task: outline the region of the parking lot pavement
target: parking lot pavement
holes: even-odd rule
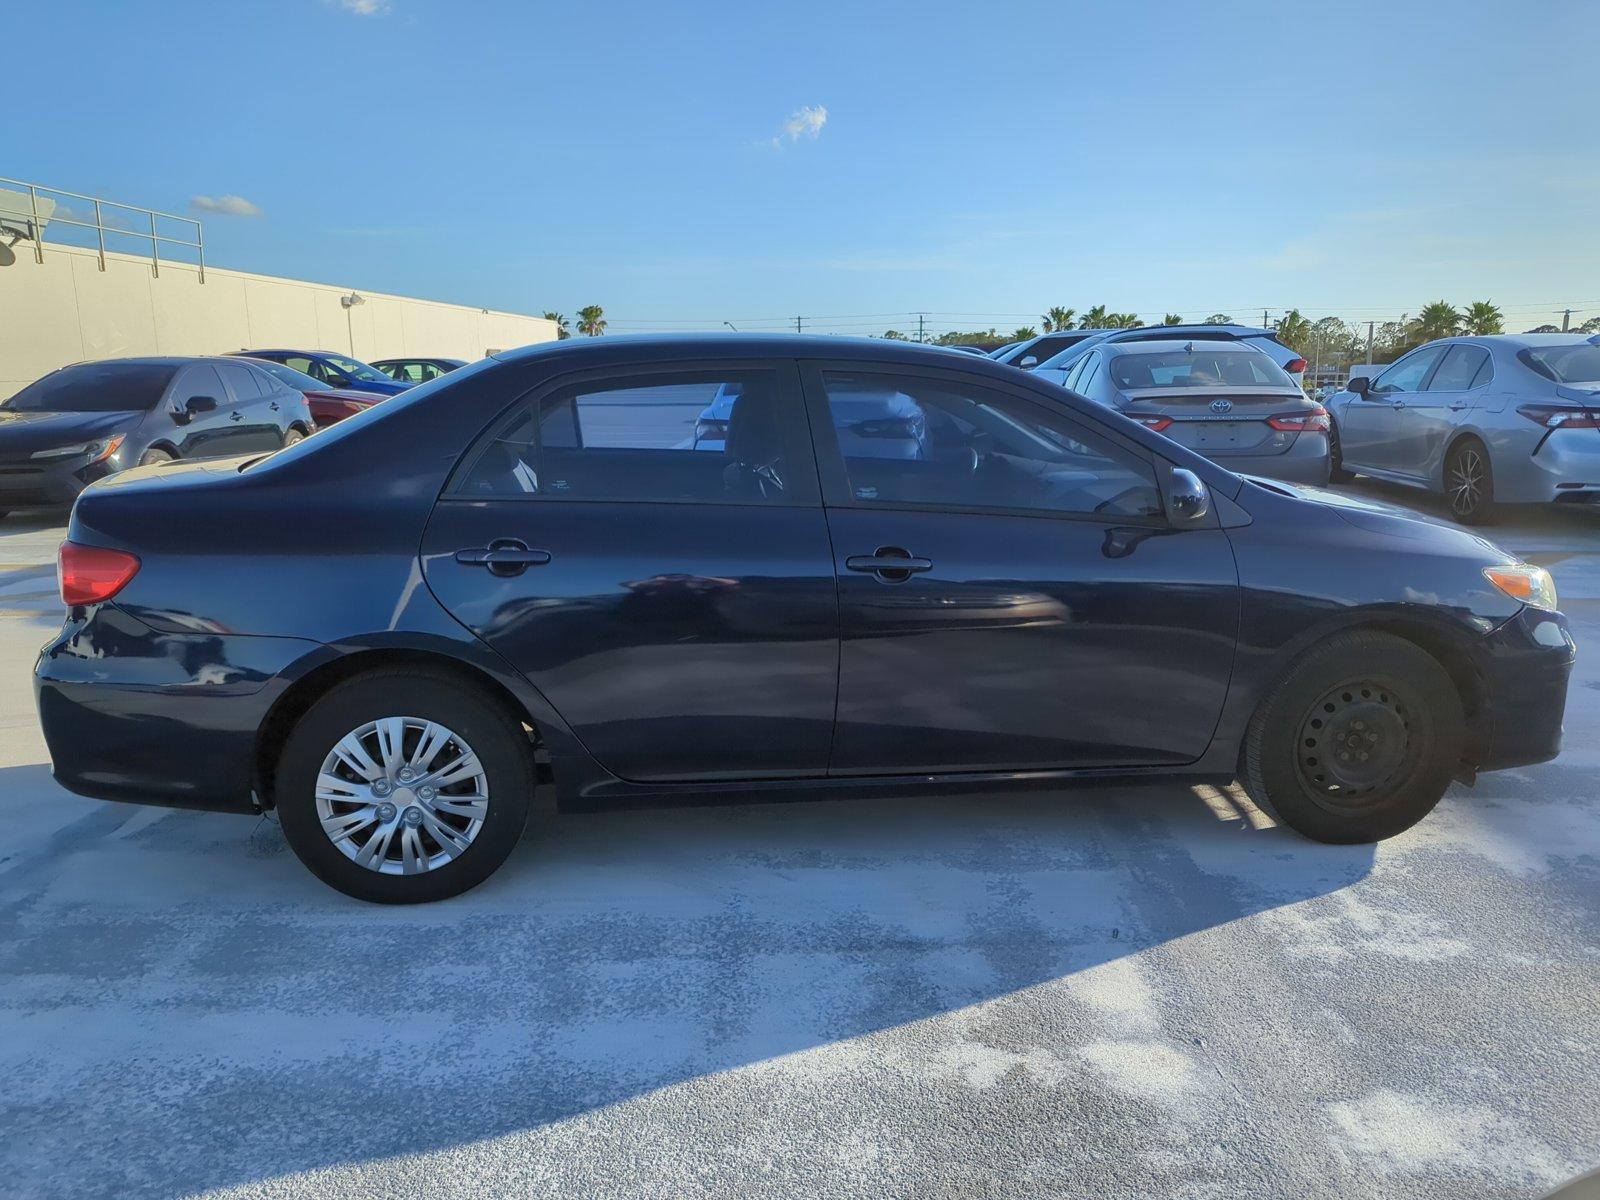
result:
[[[1403,1197],[1534,1196],[1600,1161],[1600,655],[1600,513],[1550,511],[1512,516],[1488,535],[1552,569],[1581,646],[1561,759],[1456,788],[1419,828],[1377,847],[1324,847],[1294,837],[1227,793],[1172,786],[626,813],[541,820],[500,875],[459,901],[408,910],[363,906],[322,887],[292,859],[272,821],[111,805],[70,797],[51,782],[26,680],[36,650],[60,618],[49,564],[60,529],[15,518],[0,523],[0,1192],[20,1197],[253,1196],[1184,1196]]]

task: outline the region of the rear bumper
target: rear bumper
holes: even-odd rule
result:
[[[1330,461],[1328,437],[1323,433],[1303,432],[1298,434],[1289,449],[1279,454],[1263,455],[1217,453],[1209,455],[1217,464],[1237,473],[1259,475],[1295,483],[1323,486],[1329,483]]]
[[[1536,444],[1537,448],[1525,456],[1496,454],[1494,460],[1496,497],[1506,502],[1545,502],[1561,499],[1600,499],[1600,430],[1586,429],[1558,430],[1552,431]]]
[[[159,634],[113,607],[105,606],[69,620],[58,637],[41,651],[34,673],[35,696],[55,778],[68,790],[94,798],[223,811],[252,812],[257,733],[272,706],[288,685],[280,671],[318,647],[316,643],[296,639],[212,634]]]
[[[1467,759],[1478,771],[1489,771],[1547,761],[1559,755],[1570,674],[1575,657],[1575,644],[1562,614],[1526,608],[1486,639],[1480,664],[1484,690],[1481,729],[1488,736]]]

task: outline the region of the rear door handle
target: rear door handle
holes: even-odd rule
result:
[[[873,574],[882,582],[893,583],[904,582],[914,574],[931,570],[933,565],[930,559],[913,556],[899,547],[888,546],[879,548],[871,555],[861,555],[846,557],[845,564],[848,570]]]
[[[519,539],[496,539],[487,547],[463,549],[456,552],[454,558],[460,565],[485,567],[493,574],[504,577],[519,575],[531,566],[541,566],[553,561],[550,552],[530,548]]]
[[[270,409],[275,412],[280,411],[280,405],[276,402],[272,402],[270,405]]]
[[[230,420],[235,422],[242,421],[243,417],[241,413],[235,411],[230,414]]]

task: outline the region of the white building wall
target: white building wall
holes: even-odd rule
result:
[[[366,299],[347,313],[338,300],[353,289],[208,267],[202,285],[194,265],[164,262],[157,277],[148,257],[108,253],[103,273],[95,250],[46,245],[43,263],[36,263],[28,243],[18,244],[16,263],[0,269],[0,397],[5,397],[58,366],[87,359],[158,354],[215,354],[253,347],[285,346],[345,352],[363,360],[417,355],[479,359],[488,352],[556,339],[556,325],[546,319],[354,289]]]

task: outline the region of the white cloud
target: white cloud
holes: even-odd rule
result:
[[[208,196],[198,195],[191,198],[190,208],[197,212],[245,217],[258,217],[262,215],[262,211],[258,206],[244,198],[236,195],[225,195],[215,198]]]
[[[786,140],[792,143],[804,138],[815,140],[820,134],[829,117],[824,105],[806,105],[795,111],[783,124],[778,135],[771,139],[771,144],[776,148]]]
[[[388,0],[328,0],[347,11],[359,16],[380,16],[387,15],[391,10],[391,6]]]

